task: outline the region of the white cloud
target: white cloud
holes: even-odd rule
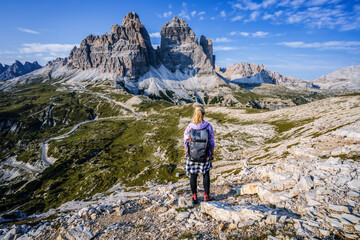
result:
[[[274,17],[274,15],[270,14],[265,14],[262,19],[264,20],[273,19]]]
[[[67,52],[71,50],[74,46],[80,46],[76,44],[50,44],[32,43],[26,43],[21,45],[24,46],[18,50],[21,53],[42,53],[40,52],[49,53],[56,53]]]
[[[231,19],[232,22],[241,20],[241,19],[244,17],[239,15],[234,17]]]
[[[185,10],[183,10],[179,13],[179,17],[183,18],[184,19],[190,20],[190,17]]]
[[[305,0],[294,0],[289,3],[294,7],[299,7],[303,4]]]
[[[246,36],[244,37],[250,36],[250,33],[248,32],[239,32],[238,34],[241,36]]]
[[[270,32],[266,32],[258,31],[256,32],[251,34],[252,37],[262,38],[267,36],[269,33]]]
[[[168,8],[171,9],[172,7],[171,3],[170,5],[169,3]]]
[[[214,42],[231,42],[231,40],[225,37],[221,37],[223,38],[215,38]]]
[[[206,14],[206,12],[204,11],[202,11],[197,14],[200,16]]]
[[[172,12],[170,11],[166,11],[168,12],[164,12],[164,13],[157,16],[164,18],[168,18],[172,16]]]
[[[308,48],[327,49],[338,50],[351,49],[360,47],[360,41],[335,41],[321,42],[317,42],[307,43],[300,41],[296,42],[281,42],[277,45],[281,45],[294,48]]]
[[[156,32],[148,34],[150,35],[150,37],[158,38],[162,37],[161,36],[160,32]]]
[[[312,0],[310,1],[309,1],[305,4],[308,6],[313,6],[322,5],[330,1],[326,0]]]
[[[37,31],[35,31],[30,29],[22,28],[18,28],[19,31],[32,34],[41,34]]]
[[[243,1],[241,2],[243,3],[239,3],[233,4],[233,8],[236,8],[242,10],[256,10],[258,9],[263,5],[255,3],[250,0],[245,0]]]
[[[280,11],[275,12],[275,16],[278,17],[281,15],[282,15],[283,11],[280,10]]]
[[[265,8],[266,8],[271,5],[275,4],[277,1],[278,0],[266,0],[262,2],[262,6]]]
[[[256,20],[256,18],[261,14],[257,11],[255,11],[250,14],[250,18],[245,20],[244,22],[248,22]]]
[[[258,31],[256,32],[250,33],[252,32],[236,32],[234,31],[230,33],[231,36],[240,35],[238,36],[248,37],[261,38],[265,37],[269,35],[269,32]]]
[[[205,17],[201,16],[200,15],[199,20],[204,20],[204,18]]]
[[[220,12],[220,16],[222,17],[226,17],[226,12],[224,10]]]
[[[198,11],[192,11],[191,14],[192,17],[195,17],[197,12]]]
[[[215,46],[214,49],[216,51],[226,51],[235,50],[238,48],[234,47],[220,46]]]
[[[154,49],[158,49],[156,48],[161,46],[158,44],[152,44],[152,46]]]

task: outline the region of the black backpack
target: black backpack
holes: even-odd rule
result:
[[[206,127],[202,129],[197,129],[199,130],[193,129],[191,130],[189,136],[188,144],[187,148],[189,160],[193,162],[198,162],[202,163],[206,162],[207,159],[209,155],[209,143],[208,145],[209,139],[209,133],[207,129],[208,125],[206,125]]]

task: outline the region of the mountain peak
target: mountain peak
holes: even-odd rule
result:
[[[176,16],[175,15],[171,21],[166,23],[165,26],[168,27],[188,27],[188,25],[185,20],[182,19]]]
[[[127,22],[137,22],[141,23],[139,16],[134,12],[130,12],[123,18],[122,25],[126,25]]]

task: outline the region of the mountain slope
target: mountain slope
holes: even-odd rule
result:
[[[315,80],[314,83],[315,84],[319,86],[323,89],[336,90],[344,90],[353,91],[355,92],[360,91],[360,65],[356,65],[358,66],[350,66],[333,72],[320,78]]]

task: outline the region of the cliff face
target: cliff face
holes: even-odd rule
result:
[[[116,24],[112,26],[110,34],[105,34],[101,36],[96,36],[90,35],[82,41],[79,48],[74,48],[71,52],[69,57],[67,66],[83,70],[95,68],[104,73],[116,73],[120,75],[120,77],[127,77],[131,79],[135,79],[144,74],[149,70],[150,65],[157,66],[157,61],[154,50],[152,47],[149,34],[141,22],[137,14],[132,11],[125,16],[121,25],[120,26]]]
[[[37,61],[36,61],[32,63],[26,61],[23,65],[20,61],[15,61],[15,63],[10,66],[0,64],[0,81],[2,81],[20,76],[41,68]]]
[[[173,72],[177,70],[183,71],[193,70],[194,73],[205,74],[210,74],[214,73],[214,62],[212,42],[201,35],[200,45],[195,34],[184,20],[177,17],[174,17],[171,22],[167,22],[161,29],[161,43],[159,51],[160,60],[167,68]]]
[[[204,73],[212,74],[214,67],[214,61],[212,45],[211,41],[202,36],[199,46],[197,37],[185,21],[177,17],[164,25],[161,31],[161,45],[157,52],[152,48],[150,37],[146,29],[142,24],[137,14],[132,11],[125,16],[121,25],[116,24],[112,26],[110,34],[106,34],[99,36],[90,35],[82,41],[79,48],[74,48],[69,55],[67,67],[85,70],[96,68],[103,73],[116,73],[122,78],[137,79],[149,71],[150,66],[157,68],[161,63],[174,73],[177,70],[191,74]]]

